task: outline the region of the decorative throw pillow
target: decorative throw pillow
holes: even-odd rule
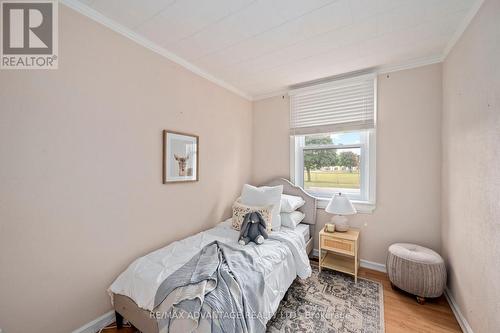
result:
[[[283,194],[282,193],[281,200],[281,213],[286,212],[286,213],[290,213],[295,211],[299,208],[303,206],[305,204],[305,200],[302,197]]]
[[[267,231],[270,232],[272,223],[272,205],[262,207],[252,206],[245,205],[237,201],[233,205],[233,209],[232,224],[233,229],[240,231],[245,215],[251,212],[259,212],[266,223]]]
[[[298,224],[304,219],[305,215],[303,212],[297,211],[293,211],[295,212],[288,213],[284,212],[280,213],[281,219],[281,225],[287,227],[294,229],[295,229]]]
[[[283,190],[283,186],[281,185],[276,186],[272,187],[264,186],[260,187],[256,187],[246,184],[243,187],[241,195],[241,203],[245,205],[252,206],[256,206],[260,207],[272,205],[272,230],[279,230],[281,225],[280,218],[281,201],[281,197]]]

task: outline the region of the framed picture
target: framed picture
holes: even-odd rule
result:
[[[199,137],[195,135],[165,130],[163,132],[163,184],[182,182],[193,182],[199,180],[198,174],[199,170]]]

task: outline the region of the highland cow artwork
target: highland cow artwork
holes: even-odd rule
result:
[[[199,138],[195,135],[165,130],[163,132],[163,183],[165,184],[169,183],[186,182],[198,181],[198,150]]]

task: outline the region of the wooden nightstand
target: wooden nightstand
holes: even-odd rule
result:
[[[357,278],[359,263],[358,251],[359,245],[359,230],[355,229],[350,229],[346,232],[336,232],[330,233],[322,229],[319,234],[319,272],[322,268],[326,268],[353,275],[357,284]]]

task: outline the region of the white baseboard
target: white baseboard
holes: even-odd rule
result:
[[[72,333],[94,333],[98,332],[101,328],[105,327],[115,321],[115,314],[113,309],[98,318],[73,331]],[[459,324],[461,328],[464,333],[474,333],[471,327],[462,313],[459,307],[448,288],[447,287],[444,294]],[[383,264],[373,262],[365,260],[360,260],[360,266],[366,268],[386,273],[386,266]],[[317,249],[313,249],[312,256],[317,257],[319,253]],[[0,328],[0,333],[3,331]]]
[[[461,328],[464,333],[473,333],[473,331],[471,327],[464,316],[463,315],[459,307],[451,293],[449,289],[447,287],[444,294],[457,320]]]
[[[373,262],[366,260],[361,259],[360,262],[360,266],[364,268],[368,268],[369,269],[386,273],[386,265],[384,264]]]
[[[444,294],[461,328],[464,333],[474,333],[471,327],[462,313],[459,307],[448,288],[447,287]],[[386,265],[361,259],[360,262],[360,266],[366,268],[386,273]],[[312,256],[317,257],[320,255],[317,249],[313,249]]]
[[[361,259],[360,262],[360,266],[364,268],[370,269],[386,273],[386,268],[385,264],[378,263],[369,261],[367,260]],[[317,249],[313,249],[312,254],[313,257],[319,257],[319,252]]]
[[[98,318],[73,331],[72,333],[95,333],[99,331],[101,329],[114,322],[115,320],[115,314],[114,310],[111,310]]]

